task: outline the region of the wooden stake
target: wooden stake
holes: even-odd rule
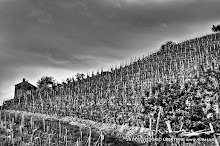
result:
[[[172,133],[171,124],[170,126],[170,121],[168,121],[170,120],[166,121],[166,123],[168,130],[169,133]]]
[[[22,122],[22,128],[23,128],[25,120],[24,115],[24,113],[22,113],[22,119],[21,124]]]
[[[216,146],[219,146],[218,140],[215,134],[215,132],[212,124],[210,122],[209,125],[212,133],[213,131],[214,134],[213,136],[215,141]]]
[[[81,127],[79,127],[80,133],[80,143],[83,139],[83,137]]]
[[[30,120],[32,130],[33,128],[33,117],[31,115],[31,122]]]
[[[62,133],[60,132],[62,132],[61,129],[61,124],[59,120],[59,140],[60,138]]]
[[[43,101],[40,93],[41,106],[42,108],[42,114],[43,112]]]
[[[149,127],[151,135],[152,136],[153,135],[152,132],[152,118],[150,116],[149,121],[149,125],[150,123]]]
[[[104,135],[102,134],[102,130],[101,132],[101,141],[100,145],[102,146],[103,145]]]
[[[49,146],[51,145],[51,141],[50,136],[52,134],[47,135],[49,136]]]
[[[92,145],[91,144],[91,126],[89,129],[89,135],[88,142],[88,146]]]
[[[14,118],[12,118],[12,121],[10,125],[11,134],[11,138],[13,146],[14,146],[14,141],[13,128],[14,122]]]
[[[157,134],[159,125],[160,118],[161,110],[162,112],[162,107],[160,105],[159,110],[157,120],[156,129],[156,133],[154,134]]]
[[[66,128],[65,140],[65,146],[67,146],[68,142],[67,139],[68,141],[67,137],[68,139],[67,134],[68,133]]]
[[[43,119],[43,129],[45,133],[46,131],[46,127],[45,129],[46,124],[45,123],[45,119]]]

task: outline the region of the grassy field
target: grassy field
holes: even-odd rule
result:
[[[69,124],[69,123],[53,119],[49,119],[43,120],[43,115],[38,117],[36,116],[32,116],[23,114],[19,114],[10,112],[1,112],[0,136],[0,145],[3,146],[9,145],[20,146],[32,146],[36,145],[45,146],[118,146],[129,146],[142,145],[134,142],[128,142],[122,139],[106,135],[99,131],[93,128],[85,127],[81,127],[74,125]]]
[[[99,131],[93,126],[89,126],[89,124],[83,126],[83,119],[80,124],[76,123],[80,121],[80,119],[75,120],[75,125],[71,122],[66,121],[48,117],[44,117],[48,115],[29,113],[18,111],[1,111],[0,136],[0,146],[131,146],[162,145],[190,145],[215,145],[214,141],[210,136],[210,141],[203,142],[195,141],[188,142],[184,144],[183,142],[174,142],[168,141],[164,142],[160,140],[158,141],[153,141],[145,143],[140,143],[129,141],[124,139],[124,137],[120,137],[119,133],[113,130],[112,129],[111,134],[106,134],[110,132],[103,131]],[[166,136],[162,138],[167,138]],[[142,138],[148,138],[147,137]]]

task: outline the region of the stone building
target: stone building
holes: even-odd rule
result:
[[[38,88],[36,87],[28,82],[28,81],[25,80],[25,78],[23,78],[23,82],[20,83],[15,85],[15,93],[14,97],[17,98],[15,97],[20,97],[24,95],[26,93],[28,95],[32,94],[31,93],[31,91],[34,91]]]

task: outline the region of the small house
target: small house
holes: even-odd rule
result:
[[[20,97],[24,95],[26,92],[27,96],[29,94],[30,95],[32,91],[34,91],[38,88],[36,87],[28,82],[28,81],[25,80],[25,78],[23,78],[23,82],[20,83],[15,85],[15,96],[13,97],[17,98],[15,97]]]

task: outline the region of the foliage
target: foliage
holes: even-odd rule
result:
[[[212,30],[214,32],[219,32],[220,30],[220,25],[214,26],[216,25],[213,25]]]
[[[83,80],[85,75],[82,73],[77,73],[76,78],[78,81]]]
[[[172,41],[169,41],[165,42],[162,46],[161,44],[161,49],[164,50],[166,48],[170,48],[168,47],[172,48],[175,44],[176,46],[176,43]]]
[[[38,88],[48,88],[48,84],[49,86],[51,84],[52,86],[55,82],[54,78],[49,76],[43,76],[42,78],[38,80],[37,84]]]
[[[166,131],[167,127],[164,125],[165,121],[169,120],[174,130],[180,130],[181,124],[184,124],[182,128],[188,131],[195,130],[193,131],[202,130],[205,128],[209,127],[208,122],[213,123],[218,119],[218,114],[214,110],[214,103],[217,103],[219,106],[219,102],[220,76],[220,70],[215,70],[209,69],[198,76],[194,76],[191,80],[182,85],[178,81],[169,84],[161,85],[157,85],[153,87],[153,96],[145,101],[144,102],[142,98],[142,103],[145,108],[144,113],[146,114],[151,112],[157,114],[157,109],[152,107],[163,107],[162,123],[163,127],[162,131]],[[219,131],[220,127],[216,124],[213,124],[215,129],[215,130]],[[210,99],[210,102],[205,100]]]

